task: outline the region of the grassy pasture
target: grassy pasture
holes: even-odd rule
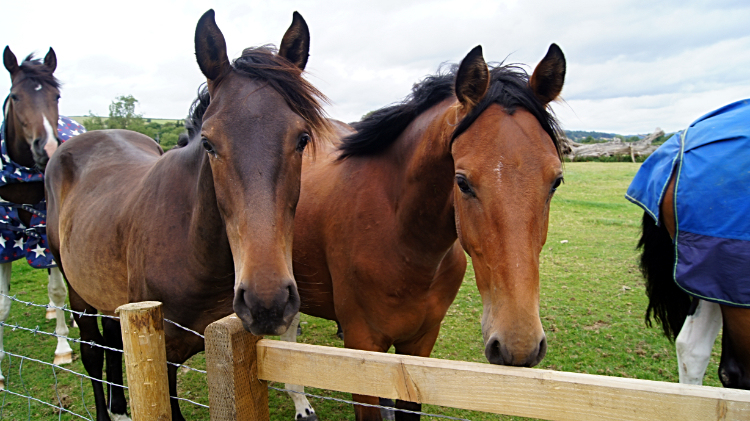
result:
[[[553,200],[548,239],[541,257],[541,317],[548,339],[548,354],[538,368],[674,382],[678,380],[674,348],[656,328],[646,328],[643,321],[646,304],[643,283],[637,267],[637,254],[634,249],[638,236],[641,212],[622,197],[639,164],[625,163],[566,163],[565,182]],[[69,410],[87,416],[83,401],[93,415],[94,408],[90,382],[57,369],[58,389],[51,368],[31,361],[25,361],[19,376],[19,359],[6,357],[1,363],[8,389],[52,403],[60,399]],[[470,266],[460,292],[445,320],[433,354],[437,358],[485,362],[480,330],[481,302]],[[6,328],[5,350],[45,361],[51,361],[55,345],[55,338]],[[46,303],[46,272],[30,270],[26,264],[14,265],[11,293],[26,301]],[[335,335],[335,323],[303,315],[303,336],[299,339],[307,343],[341,347],[343,343]],[[44,321],[44,310],[14,303],[8,323],[54,332],[54,321]],[[180,396],[207,404],[207,388],[204,375],[192,372],[179,372]],[[351,407],[337,402],[310,399],[321,419],[329,421],[354,419]],[[27,419],[29,412],[28,400],[5,394],[0,419]],[[294,415],[293,403],[284,394],[270,391],[272,419],[290,421]],[[475,420],[519,419],[488,414],[425,405],[423,411]],[[32,401],[30,405],[31,419],[59,419],[53,409]],[[720,386],[717,376],[719,349],[717,344],[704,381],[705,385]],[[183,402],[182,409],[187,419],[208,420],[208,411]],[[75,362],[67,368],[84,373],[77,344],[73,344]],[[311,389],[310,393],[332,397],[351,399],[349,394]],[[200,354],[186,363],[197,368],[205,368],[204,356]],[[71,337],[78,338],[78,329],[71,329]],[[79,419],[63,413],[62,419]]]

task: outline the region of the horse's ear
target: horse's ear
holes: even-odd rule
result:
[[[51,46],[47,54],[44,59],[44,65],[48,68],[50,73],[54,72],[57,66],[57,60],[56,55],[53,49],[52,50]]]
[[[286,32],[281,42],[278,54],[288,60],[303,71],[307,63],[309,55],[310,37],[308,26],[303,18],[296,10],[293,14],[293,21],[289,28]]]
[[[547,53],[540,63],[536,67],[529,81],[529,85],[532,90],[538,99],[545,105],[552,101],[558,97],[563,87],[566,70],[566,61],[562,51],[555,43],[550,45]]]
[[[490,79],[489,69],[483,57],[481,46],[477,46],[468,53],[466,57],[462,60],[456,75],[455,90],[456,95],[459,101],[465,108],[470,109],[474,107],[484,96],[488,90]]]
[[[226,43],[222,33],[216,24],[214,10],[210,9],[200,19],[196,27],[195,40],[195,51],[198,64],[202,72],[210,82],[216,81],[231,69],[227,55]]]
[[[4,64],[5,68],[9,71],[12,78],[19,69],[19,68],[16,56],[12,52],[8,46],[6,46],[3,56]]]

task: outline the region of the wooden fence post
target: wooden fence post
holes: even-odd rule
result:
[[[131,411],[133,421],[161,420],[168,421],[172,419],[169,393],[163,319],[160,302],[152,301],[132,303],[121,306],[116,310],[120,317]]]
[[[210,420],[215,421],[266,421],[270,420],[267,382],[258,378],[256,343],[263,338],[251,334],[244,329],[240,320],[236,315],[232,314],[209,325],[205,331],[205,353],[209,392]]]

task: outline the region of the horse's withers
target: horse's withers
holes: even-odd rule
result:
[[[455,165],[454,206],[459,241],[471,257],[483,303],[482,329],[486,357],[490,363],[517,366],[535,366],[545,357],[547,345],[539,314],[539,255],[546,240],[551,197],[562,179],[562,165],[557,148],[547,132],[539,123],[539,119],[526,109],[507,110],[495,103],[488,106],[463,132],[459,132],[453,143],[452,152]],[[542,109],[561,92],[565,70],[565,60],[559,48],[554,43],[528,82]],[[481,101],[487,89],[475,89],[482,83],[462,86],[459,72],[456,90],[462,108],[471,108]],[[473,68],[478,72],[488,72],[480,51],[464,59],[477,61]]]

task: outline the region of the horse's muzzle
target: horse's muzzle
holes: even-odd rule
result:
[[[512,347],[507,344],[502,342],[496,335],[492,335],[485,345],[485,355],[488,361],[492,364],[511,366],[529,367],[533,367],[543,360],[546,354],[547,347],[546,336],[543,335],[541,341],[534,347],[524,351],[520,346]]]
[[[242,322],[245,329],[255,335],[281,335],[286,331],[300,307],[300,298],[294,280],[287,280],[284,284],[271,299],[262,299],[251,291],[241,287],[236,290],[233,305],[235,312]],[[249,283],[242,283],[243,286]]]

